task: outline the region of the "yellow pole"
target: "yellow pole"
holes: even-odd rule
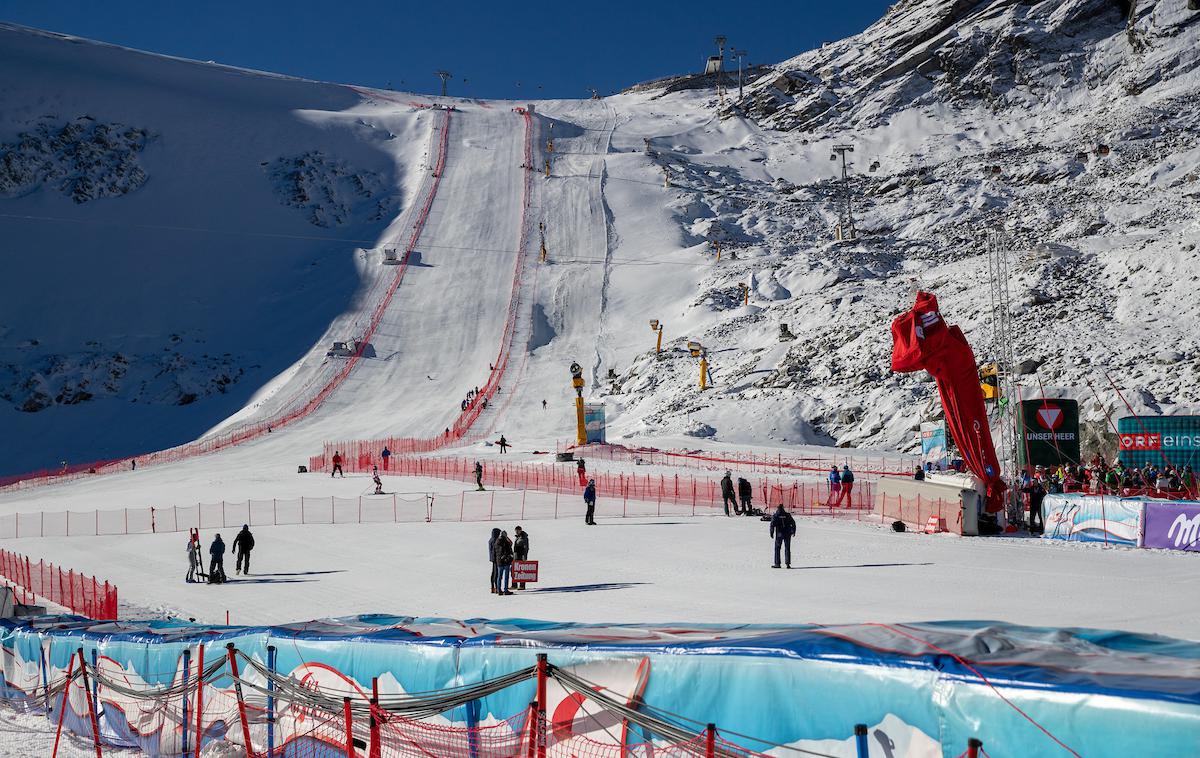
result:
[[[706,357],[701,357],[700,364],[700,368],[699,387],[701,391],[707,390],[707,368],[708,366]]]
[[[550,161],[547,157],[545,160],[545,177],[549,178],[551,169],[550,165]]]
[[[656,355],[661,353],[661,347],[663,332],[663,327],[660,327],[657,331]]]
[[[576,399],[577,425],[577,445],[584,446],[587,442],[587,438],[584,411],[584,402],[580,393]]]

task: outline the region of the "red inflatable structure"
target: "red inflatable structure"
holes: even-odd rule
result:
[[[946,324],[939,311],[936,297],[930,293],[918,291],[914,307],[896,318],[891,327],[893,341],[892,370],[898,372],[928,371],[936,380],[948,428],[969,469],[983,480],[987,488],[986,509],[990,514],[1003,510],[1003,493],[1006,487],[1000,476],[1000,468],[990,431],[974,354],[959,327]]]

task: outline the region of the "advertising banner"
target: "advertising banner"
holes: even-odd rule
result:
[[[1021,426],[1022,440],[1017,453],[1025,465],[1055,466],[1080,461],[1080,440],[1078,404],[1075,400],[1056,398],[1035,399],[1021,401]]]
[[[538,561],[534,560],[514,560],[512,567],[512,581],[520,583],[534,582],[538,582]]]
[[[1183,415],[1179,416],[1127,416],[1118,420],[1118,436],[1121,463],[1126,466],[1140,467],[1148,463],[1158,467],[1167,464],[1175,466],[1191,465],[1196,466],[1200,461],[1200,416]]]
[[[1142,500],[1084,495],[1046,495],[1042,505],[1045,528],[1044,539],[1090,542],[1137,546],[1141,530]]]
[[[1200,502],[1170,502],[1146,501],[1144,517],[1144,547],[1200,552]]]
[[[945,424],[941,422],[923,422],[920,426],[921,449],[923,459],[934,461],[944,460],[947,455],[947,438]]]
[[[588,444],[597,443],[605,443],[606,428],[605,407],[604,404],[584,404],[584,414],[586,433],[586,440]]]

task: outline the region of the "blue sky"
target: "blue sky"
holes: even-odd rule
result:
[[[861,30],[882,16],[890,2],[879,0],[740,2],[704,0],[659,3],[613,0],[598,4],[567,0],[418,2],[371,0],[297,0],[267,3],[254,0],[0,0],[1,20],[162,53],[317,79],[434,93],[440,85],[433,72],[442,67],[454,73],[450,94],[501,98],[586,96],[591,86],[607,94],[639,81],[702,69],[706,56],[715,53],[712,37],[726,35],[730,45],[747,50],[749,62],[772,63]]]

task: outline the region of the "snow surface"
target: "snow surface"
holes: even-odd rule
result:
[[[0,382],[1,472],[156,450],[270,414],[337,368],[325,351],[364,322],[391,273],[379,249],[406,240],[430,172],[440,105],[452,105],[446,167],[415,257],[363,361],[314,415],[251,443],[203,458],[0,495],[0,511],[85,510],[292,497],[358,497],[369,480],[294,474],[328,439],[433,435],[451,423],[468,388],[484,385],[511,305],[520,313],[512,361],[478,430],[485,440],[506,434],[521,460],[538,461],[575,430],[568,364],[584,365],[588,400],[607,404],[610,440],[794,455],[804,444],[910,450],[918,422],[939,415],[930,380],[888,373],[888,321],[929,287],[978,348],[988,341],[983,229],[1004,227],[1016,249],[1017,357],[1045,361],[1023,390],[1077,396],[1089,421],[1124,411],[1110,391],[1089,392],[1110,373],[1139,412],[1183,412],[1198,405],[1200,282],[1196,49],[1200,30],[1174,2],[1141,2],[1131,25],[1096,1],[1026,4],[905,0],[868,32],[784,63],[760,79],[736,109],[721,113],[710,89],[667,93],[650,86],[602,100],[535,102],[533,167],[551,159],[551,177],[535,176],[528,215],[522,209],[524,121],[509,103],[432,98],[295,79],[175,59],[0,24],[0,146],[48,159],[50,168],[1,177]],[[1200,598],[1192,556],[1026,540],[895,534],[876,524],[802,518],[794,571],[772,571],[764,523],[717,518],[618,519],[604,501],[594,529],[576,518],[526,522],[545,578],[536,591],[496,598],[483,589],[488,523],[257,527],[254,576],[217,587],[184,584],[183,534],[12,540],[6,546],[114,580],[126,612],[257,623],[364,612],[617,621],[845,622],[981,618],[1036,625],[1089,626],[1197,638]],[[861,239],[834,244],[838,185],[829,149],[853,142]],[[534,230],[515,303],[511,293],[522,225],[544,224],[548,261],[539,265]],[[462,483],[388,477],[387,489],[454,499]],[[45,142],[77,122],[146,132],[144,147],[73,129],[62,144]],[[701,395],[687,340],[707,346],[715,388]],[[479,441],[449,453],[491,460],[499,453]],[[655,359],[649,318],[664,323],[664,354]],[[635,470],[592,461],[593,470]],[[781,323],[798,339],[779,342]]]

